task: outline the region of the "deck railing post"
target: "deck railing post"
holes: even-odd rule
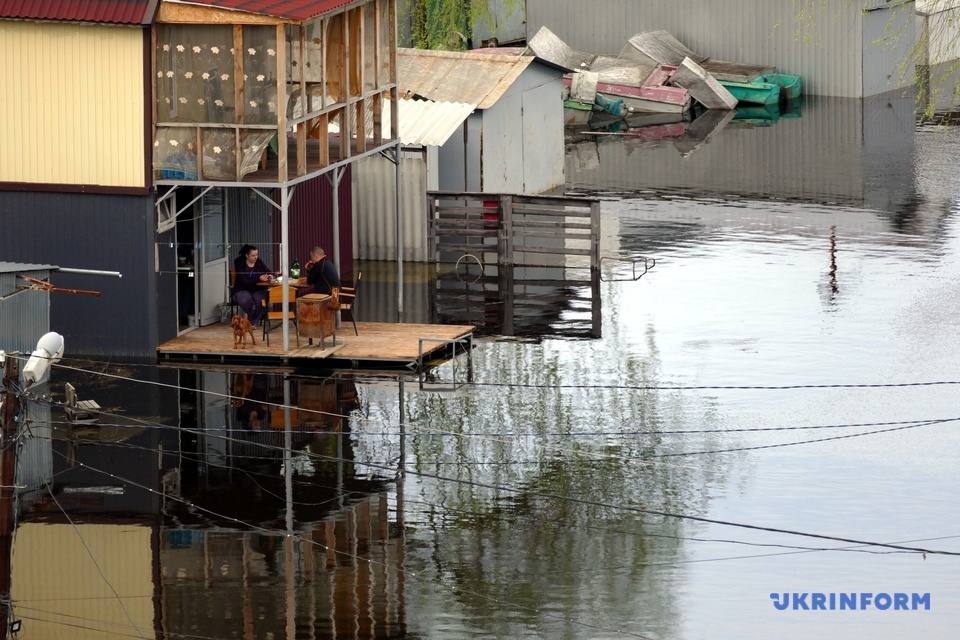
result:
[[[512,267],[514,263],[513,248],[513,198],[509,195],[502,195],[500,198],[500,214],[498,258],[498,264],[508,267]]]
[[[598,200],[590,204],[591,246],[590,258],[591,260],[591,273],[599,270],[600,266],[600,250],[599,246],[600,234],[600,204]]]

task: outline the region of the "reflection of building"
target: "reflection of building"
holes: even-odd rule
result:
[[[15,545],[13,588],[16,616],[24,621],[24,638],[95,638],[109,632],[138,637],[110,587],[117,591],[144,637],[326,637],[345,633],[351,637],[389,638],[405,636],[402,528],[402,502],[394,499],[387,481],[357,474],[346,417],[357,406],[357,390],[350,378],[300,379],[238,373],[199,372],[178,381],[212,393],[181,392],[177,401],[161,402],[166,407],[181,406],[180,427],[126,429],[108,424],[59,427],[56,432],[57,474],[53,479],[56,498],[77,522],[90,553],[49,496],[39,495],[25,515]],[[246,399],[263,405],[263,420],[259,431],[239,422]],[[153,400],[139,403],[136,415],[147,415]],[[239,404],[217,394],[242,394]],[[279,402],[297,406],[293,411],[273,406]],[[82,462],[90,467],[71,467],[71,461]]]
[[[338,637],[382,638],[405,637],[404,602],[403,547],[389,518],[387,495],[380,492],[334,512],[323,520],[299,525],[296,532],[302,541],[292,542],[281,535],[268,536],[246,531],[220,529],[168,529],[162,532],[160,546],[162,626],[167,632],[223,637],[290,637],[294,625],[299,631],[296,637]]]
[[[19,637],[25,640],[98,640],[111,633],[127,636],[151,638],[160,637],[155,626],[155,527],[143,524],[80,523],[75,527],[61,519],[54,523],[26,522],[18,528],[13,553],[12,596],[16,603],[14,609],[17,618],[23,620],[23,630]],[[122,606],[110,587],[124,597]]]

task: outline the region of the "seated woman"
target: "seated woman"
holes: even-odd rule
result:
[[[306,264],[307,270],[306,283],[309,287],[309,293],[331,294],[332,289],[342,287],[337,267],[328,259],[324,249],[318,246],[312,249],[310,261]]]
[[[273,281],[273,275],[263,262],[259,258],[258,249],[251,245],[244,245],[239,256],[235,259],[231,276],[233,284],[233,299],[243,310],[254,327],[260,323],[264,310],[262,302],[267,295],[267,287],[260,283],[268,283]]]

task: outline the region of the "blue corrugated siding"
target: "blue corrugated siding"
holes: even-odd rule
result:
[[[158,307],[173,304],[175,299],[166,283],[160,283],[154,267],[156,226],[152,195],[138,196],[0,191],[0,218],[4,223],[4,232],[0,234],[0,260],[49,263],[62,266],[121,271],[123,279],[57,273],[52,278],[58,286],[102,291],[100,298],[55,294],[51,300],[50,324],[52,329],[64,335],[70,355],[109,355],[115,357],[153,357],[158,340],[167,338],[175,328],[175,318],[158,328]]]

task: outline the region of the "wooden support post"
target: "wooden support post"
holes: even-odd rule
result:
[[[15,522],[14,505],[14,488],[17,452],[16,448],[17,432],[16,415],[19,401],[14,388],[19,376],[16,359],[7,356],[3,374],[3,401],[0,421],[0,640],[7,640],[10,621],[10,597],[12,562],[11,554]]]
[[[397,59],[397,9],[396,0],[387,0],[389,13],[389,82],[393,84],[391,91],[391,139],[399,141],[399,95],[397,70],[398,66]]]
[[[342,112],[340,126],[340,159],[350,158],[351,152],[352,118],[351,114],[350,101],[352,94],[350,80],[351,54],[350,29],[350,10],[343,12],[342,30],[343,46],[341,76],[343,101],[345,106]]]
[[[195,145],[196,159],[196,171],[198,180],[203,180],[202,150],[202,129],[198,126],[196,129]]]
[[[329,165],[330,161],[329,142],[329,115],[326,112],[318,117],[316,126],[319,145],[319,160],[321,167],[325,167]]]
[[[277,88],[276,103],[278,134],[278,179],[279,183],[286,183],[288,176],[287,122],[286,113],[286,89],[287,85],[286,72],[286,49],[285,24],[278,24],[276,28]],[[284,330],[284,345],[285,351],[289,346],[287,339],[288,331]],[[288,311],[285,303],[284,314]],[[283,287],[285,292],[287,287]],[[288,323],[284,323],[285,328]]]
[[[514,263],[513,210],[513,200],[511,195],[503,195],[500,199],[500,223],[498,229],[498,264],[508,267],[513,267]]]
[[[383,0],[374,0],[374,36],[375,44],[373,52],[374,68],[374,80],[375,90],[379,91],[382,85],[381,78],[381,74],[382,58],[381,54],[382,38],[382,24],[381,17]]]
[[[383,93],[376,93],[371,99],[371,106],[373,126],[373,143],[375,147],[379,146],[383,144],[383,132],[382,119],[383,97]]]
[[[306,29],[302,23],[299,28],[299,60],[298,64],[301,104],[301,116],[306,116],[310,111],[310,101],[307,94],[306,81]],[[297,124],[297,175],[302,176],[306,174],[307,168],[307,151],[306,147],[307,139],[308,121],[303,121]]]
[[[326,108],[328,104],[328,95],[329,97],[328,84],[327,53],[329,19],[323,18],[321,24],[321,67],[320,71],[321,89],[321,108]]]
[[[366,149],[366,101],[363,97],[366,92],[366,75],[365,71],[366,59],[366,49],[365,26],[364,6],[359,6],[354,12],[357,23],[353,31],[357,41],[356,52],[356,73],[354,79],[356,83],[356,94],[362,97],[356,106],[356,154],[362,154]]]
[[[242,124],[244,121],[245,103],[245,88],[243,54],[243,26],[238,24],[233,26],[234,72],[234,96],[235,124]]]
[[[591,259],[591,271],[599,271],[600,265],[600,231],[601,220],[600,215],[601,211],[599,202],[593,202],[590,207],[591,241],[590,257]]]

